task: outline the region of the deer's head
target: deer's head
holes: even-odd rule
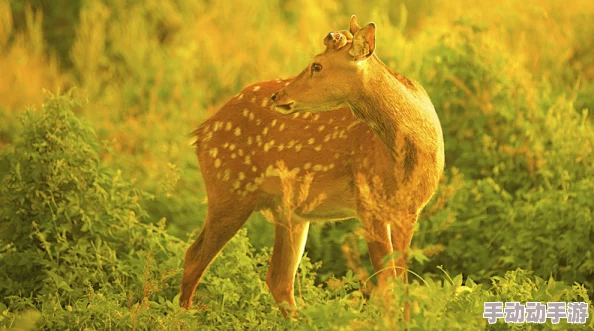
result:
[[[370,23],[361,28],[356,21],[354,14],[351,18],[349,31],[330,32],[324,39],[325,51],[315,56],[311,62],[289,85],[272,95],[273,106],[275,110],[283,114],[288,114],[305,111],[310,112],[318,112],[331,110],[345,104],[362,89],[360,85],[365,81],[360,78],[369,71],[370,64],[368,60],[373,54],[375,49],[375,23]]]

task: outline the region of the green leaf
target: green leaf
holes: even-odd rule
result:
[[[73,291],[73,290],[64,280],[61,276],[50,270],[46,270],[46,274],[48,274],[52,279],[58,288],[66,291],[69,292]]]

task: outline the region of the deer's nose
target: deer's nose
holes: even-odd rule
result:
[[[271,100],[274,102],[277,96],[278,92],[277,93],[273,93],[271,96]]]

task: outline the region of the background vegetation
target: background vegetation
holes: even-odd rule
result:
[[[413,302],[410,329],[509,329],[503,322],[490,326],[482,317],[484,301],[587,301],[594,295],[594,122],[588,110],[594,108],[594,4],[589,1],[407,1],[348,1],[273,0],[267,1],[113,0],[0,1],[0,327],[4,329],[357,329],[393,329],[403,325],[400,308],[406,297]],[[396,299],[388,304],[369,295],[371,268],[357,220],[313,226],[298,277],[300,320],[282,320],[264,282],[272,241],[272,227],[259,214],[254,216],[210,268],[197,292],[195,309],[187,312],[176,307],[184,251],[200,229],[206,212],[205,193],[188,133],[238,91],[249,83],[296,75],[322,47],[322,38],[330,30],[345,29],[353,12],[361,22],[374,21],[377,25],[377,53],[390,68],[422,83],[433,100],[445,131],[447,169],[440,190],[423,214],[412,246],[409,296],[400,284],[395,289]],[[593,329],[592,317],[586,325],[522,325],[536,329]]]

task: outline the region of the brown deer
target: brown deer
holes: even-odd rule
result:
[[[180,305],[189,309],[193,293],[208,266],[254,211],[268,210],[274,214],[275,234],[273,252],[267,276],[267,283],[276,302],[294,306],[294,279],[305,245],[310,222],[343,220],[356,217],[362,222],[370,257],[378,275],[379,287],[386,286],[387,280],[401,276],[406,269],[407,253],[419,213],[436,191],[444,166],[444,144],[440,123],[430,99],[420,85],[388,69],[375,54],[375,23],[370,23],[360,29],[353,15],[349,31],[330,32],[324,39],[326,50],[314,58],[304,71],[294,78],[258,83],[244,89],[195,131],[198,160],[203,174],[208,201],[208,213],[202,232],[186,253],[181,288]],[[324,193],[325,198],[313,210],[295,209],[290,225],[285,224],[286,215],[281,212],[283,190],[276,165],[281,159],[298,182],[313,174],[307,199],[312,200]],[[394,251],[400,252],[399,256],[383,265],[383,259]],[[281,311],[285,317],[288,312],[281,304]]]

